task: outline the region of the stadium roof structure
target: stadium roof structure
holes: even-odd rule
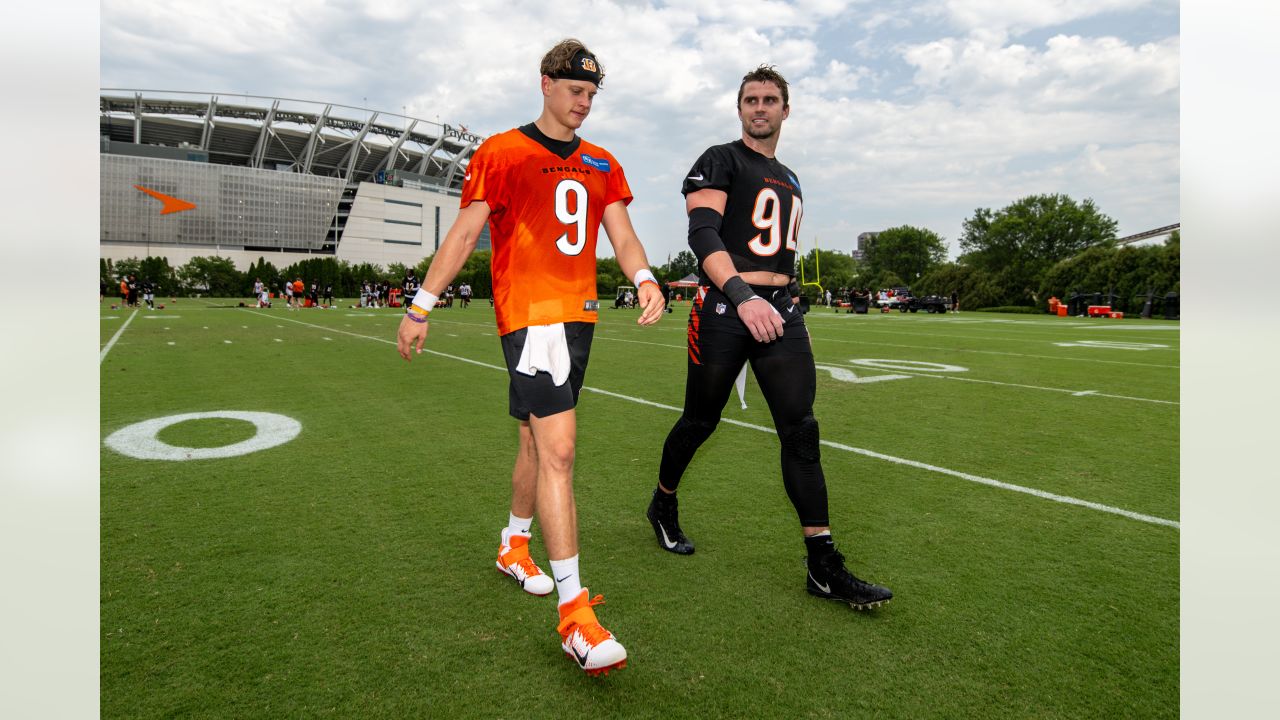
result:
[[[208,162],[343,178],[350,187],[362,181],[373,181],[379,172],[407,171],[450,190],[460,190],[466,166],[484,138],[461,128],[403,115],[337,104],[252,95],[107,88],[100,90],[100,134],[114,142],[177,147],[207,152]]]

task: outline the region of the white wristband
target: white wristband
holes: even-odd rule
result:
[[[429,312],[435,308],[435,305],[438,300],[438,296],[426,291],[424,287],[419,287],[411,303]]]
[[[656,278],[649,268],[645,268],[638,271],[633,278],[633,282],[637,290],[643,281],[650,281],[657,285],[658,285]]]

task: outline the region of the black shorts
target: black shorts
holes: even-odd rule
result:
[[[501,342],[510,379],[509,392],[509,414],[518,420],[527,421],[531,415],[542,418],[575,408],[583,384],[594,330],[594,323],[584,322],[565,322],[565,331],[571,366],[567,381],[562,385],[556,387],[550,374],[540,370],[534,377],[516,371],[527,335],[527,327],[501,336]]]
[[[688,357],[691,364],[732,365],[736,367],[753,358],[779,353],[793,353],[812,356],[810,337],[798,306],[793,305],[791,296],[786,287],[751,286],[753,291],[776,308],[783,319],[783,337],[769,343],[757,342],[739,317],[733,304],[720,290],[713,286],[700,286],[694,298],[688,329]]]

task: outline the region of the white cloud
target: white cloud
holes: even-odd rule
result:
[[[1178,37],[1135,46],[1115,37],[1088,38],[1059,35],[1048,39],[1044,51],[1020,45],[992,46],[978,40],[946,38],[904,48],[902,58],[915,69],[914,82],[931,92],[943,91],[964,104],[980,104],[996,97],[1017,97],[1022,104],[1050,107],[1087,107],[1095,109],[1152,102],[1159,108],[1176,107],[1180,56]]]
[[[963,30],[990,38],[1000,37],[1005,33],[1019,34],[1031,30],[1053,26],[1110,12],[1133,10],[1162,3],[1152,0],[1017,0],[1011,3],[1007,0],[938,0],[936,11],[946,15],[953,24]]]
[[[690,11],[706,21],[734,26],[752,26],[761,28],[790,27],[814,29],[822,23],[840,15],[859,4],[858,0],[801,0],[793,3],[780,0],[741,0],[737,2],[724,2],[720,0],[671,0],[667,5],[671,7]]]
[[[797,91],[802,91],[820,96],[842,96],[855,92],[859,87],[860,83],[872,74],[869,68],[863,67],[853,67],[834,59],[828,62],[825,73],[821,75],[809,75],[802,78],[797,84]]]
[[[578,36],[598,54],[609,74],[582,135],[608,148],[623,163],[635,194],[632,217],[656,262],[685,247],[680,178],[706,146],[731,140],[741,132],[732,107],[741,75],[763,62],[776,64],[792,84],[792,115],[784,130],[780,158],[798,172],[806,192],[805,240],[820,233],[824,247],[850,247],[858,231],[905,223],[922,225],[955,240],[961,221],[979,206],[1002,207],[1028,192],[1058,192],[1093,197],[1129,230],[1150,219],[1161,224],[1177,220],[1179,39],[1141,43],[1126,37],[1094,37],[1076,28],[1043,42],[1007,43],[1008,35],[1119,10],[1168,9],[1170,0],[1091,0],[1014,3],[955,0],[884,4],[835,0],[767,1],[731,4],[706,0],[588,0],[575,4],[532,5],[498,0],[422,3],[405,0],[369,0],[357,6],[302,0],[268,3],[232,0],[215,5],[173,0],[162,8],[136,0],[104,0],[101,10],[103,86],[256,93],[370,107],[455,124],[489,135],[528,122],[540,112],[536,65],[547,48],[565,36]]]

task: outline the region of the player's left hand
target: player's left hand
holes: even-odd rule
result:
[[[403,317],[397,332],[397,348],[401,357],[407,361],[411,361],[415,350],[417,354],[421,354],[423,346],[429,330],[429,322],[418,323],[407,317]]]
[[[653,282],[643,282],[638,289],[638,296],[642,312],[636,323],[643,326],[655,324],[661,317],[666,304],[661,290]]]

